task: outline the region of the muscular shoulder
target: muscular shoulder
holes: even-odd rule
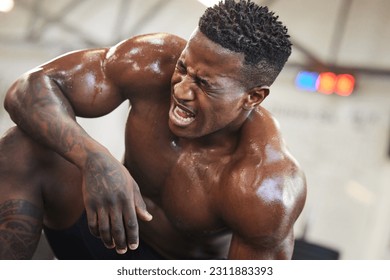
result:
[[[127,40],[123,41],[109,49],[106,55],[105,67],[108,75],[118,84],[123,87],[131,86],[132,88],[137,87],[137,82],[143,85],[147,82],[151,87],[154,82],[160,83],[157,85],[161,88],[161,82],[169,82],[171,78],[176,62],[187,41],[175,35],[164,33],[151,34],[136,36]]]
[[[266,243],[273,244],[282,241],[292,229],[294,223],[301,212],[304,204],[306,193],[306,187],[305,176],[297,162],[288,151],[273,119],[267,112],[261,112],[267,115],[261,115],[268,123],[257,126],[255,132],[242,135],[251,139],[243,139],[244,142],[236,161],[232,164],[226,183],[226,192],[224,212],[225,218],[235,232],[246,239],[262,244]]]

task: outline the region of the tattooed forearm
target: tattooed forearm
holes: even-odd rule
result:
[[[38,81],[32,84],[32,88],[29,94],[25,95],[23,108],[32,108],[29,113],[27,126],[28,126],[28,133],[34,135],[38,140],[55,148],[56,151],[63,155],[72,151],[75,146],[82,146],[82,142],[78,134],[82,132],[77,125],[75,121],[75,114],[69,102],[64,96],[60,86],[52,79],[48,77],[42,77],[38,79]]]
[[[68,154],[74,152],[76,147],[78,151],[83,149],[83,136],[87,134],[75,123],[75,114],[69,101],[64,95],[60,86],[51,78],[47,76],[39,74],[32,74],[25,80],[20,80],[15,86],[10,89],[5,102],[6,108],[14,122],[30,136],[64,156],[69,155],[70,160],[73,156]]]
[[[41,235],[42,227],[43,211],[26,200],[10,200],[0,204],[0,259],[31,259],[39,241]]]

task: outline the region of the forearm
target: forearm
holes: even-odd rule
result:
[[[106,150],[90,137],[76,121],[75,115],[71,105],[55,81],[46,76],[37,74],[32,74],[14,83],[7,93],[4,105],[12,120],[25,132],[31,137],[58,153],[79,167],[83,168],[90,151]]]

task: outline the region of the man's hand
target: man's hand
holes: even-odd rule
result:
[[[109,154],[100,152],[89,155],[83,170],[83,192],[89,227],[92,234],[101,238],[107,248],[116,248],[117,253],[122,254],[126,253],[127,247],[134,251],[138,247],[139,242],[137,217],[145,221],[150,221],[152,217],[147,210],[138,186],[127,170],[122,164]]]

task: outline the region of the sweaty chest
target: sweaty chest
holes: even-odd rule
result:
[[[146,110],[142,111],[141,118],[138,111],[133,111],[128,120],[126,131],[126,152],[125,161],[127,167],[139,186],[143,196],[147,197],[164,215],[172,226],[178,230],[186,232],[212,233],[224,228],[219,213],[219,199],[221,199],[221,182],[226,173],[225,169],[228,159],[219,157],[211,157],[206,153],[201,154],[185,151],[175,144],[174,137],[169,130],[168,123],[167,110],[158,110],[148,107],[150,113],[145,114]]]
[[[221,183],[224,172],[224,161],[220,159],[216,162],[204,161],[205,154],[183,153],[178,158],[166,178],[163,189],[161,193],[161,202],[167,217],[175,227],[181,230],[201,233],[206,234],[218,231],[223,228],[223,223],[220,217],[219,211],[221,195]]]
[[[172,135],[169,130],[168,125],[168,110],[167,106],[152,104],[146,108],[142,108],[137,110],[132,109],[129,115],[126,126],[126,141],[125,164],[136,181],[141,188],[142,194],[152,198],[159,197],[165,180],[173,163],[176,161],[177,155],[176,149],[172,142]]]

